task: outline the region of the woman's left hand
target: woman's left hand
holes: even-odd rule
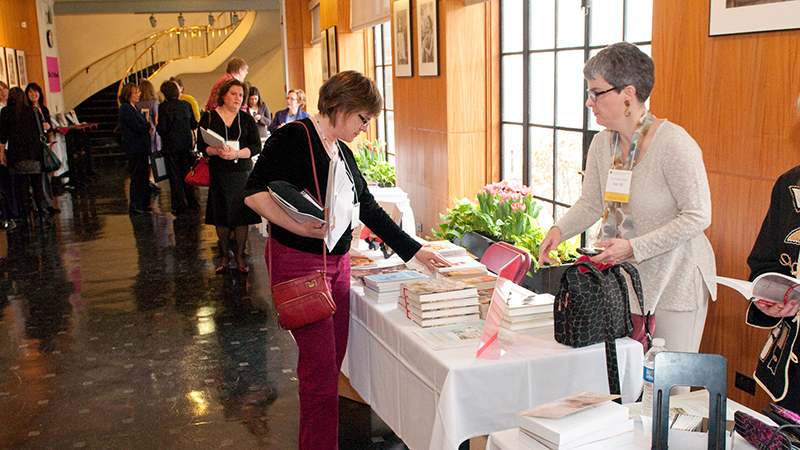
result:
[[[417,260],[426,266],[431,272],[435,272],[435,268],[431,262],[437,262],[447,267],[453,265],[448,260],[443,257],[436,251],[428,247],[423,246],[414,256]]]
[[[598,255],[590,258],[594,263],[611,264],[618,264],[626,260],[634,254],[629,239],[613,238],[604,241],[600,241],[593,244],[594,248],[602,248],[605,250]]]

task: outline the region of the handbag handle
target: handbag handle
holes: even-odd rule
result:
[[[321,195],[315,162],[312,144],[311,143],[310,133],[306,125],[301,120],[296,122],[302,125],[306,132],[314,178],[317,194],[317,199],[320,204],[322,204]],[[271,273],[272,263],[271,240],[272,240],[271,223],[268,222],[268,240],[267,244],[268,252],[268,276],[272,285],[272,278]],[[323,251],[323,279],[327,272],[327,253],[324,239],[322,243]]]

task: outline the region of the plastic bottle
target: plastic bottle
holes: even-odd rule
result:
[[[654,359],[656,354],[667,350],[665,347],[665,340],[662,338],[654,338],[652,341],[652,347],[647,352],[644,357],[643,378],[643,389],[641,411],[641,415],[646,416],[652,416],[653,410],[653,395]]]

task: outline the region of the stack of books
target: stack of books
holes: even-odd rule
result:
[[[608,450],[617,449],[634,442],[634,420],[629,417],[629,408],[610,401],[606,401],[571,414],[558,418],[531,417],[524,412],[516,414],[516,423],[520,427],[519,438],[522,443],[534,450]]]
[[[401,284],[406,282],[428,280],[427,276],[415,271],[398,271],[400,272],[387,273],[364,276],[363,281],[365,288],[365,294],[379,303],[393,301],[397,301],[401,293],[400,288]]]
[[[554,320],[553,312],[554,296],[550,294],[537,294],[518,285],[509,285],[509,296],[506,300],[506,305],[501,323],[501,327],[507,330],[514,331],[519,331],[549,326],[553,324]]]
[[[466,257],[468,256],[467,252],[465,248],[446,240],[442,240],[438,241],[434,241],[426,242],[424,245],[432,249],[437,251],[441,256],[448,259],[452,257]]]
[[[455,271],[460,271],[474,269],[481,271],[486,275],[487,271],[487,267],[478,261],[468,256],[462,256],[460,257],[451,257],[446,259],[451,263],[451,266],[446,266],[433,263],[438,277],[444,277],[448,274]]]
[[[462,278],[455,280],[461,282],[475,286],[479,290],[485,290],[494,289],[498,281],[498,277],[490,273],[486,273],[486,274],[478,276]]]
[[[398,301],[398,308],[410,319],[422,327],[445,325],[479,319],[479,306],[477,290],[474,286],[447,279],[433,279],[425,281],[420,281],[401,284],[401,295]]]
[[[477,294],[478,294],[480,317],[483,321],[486,319],[493,295],[494,289],[486,289],[484,290],[478,290]]]
[[[483,276],[489,274],[485,266],[483,268],[479,267],[468,269],[459,269],[450,271],[446,271],[440,274],[440,277],[444,278],[448,278],[452,280],[459,281],[469,278],[473,278]]]

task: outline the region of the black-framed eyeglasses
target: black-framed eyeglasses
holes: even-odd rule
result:
[[[369,126],[369,125],[371,121],[370,119],[367,119],[360,114],[358,114],[359,119],[362,121],[364,127],[365,126]]]
[[[587,90],[588,94],[588,97],[594,102],[596,102],[598,97],[601,95],[617,89],[617,88],[612,86],[611,88],[599,92],[595,92],[591,90]]]

